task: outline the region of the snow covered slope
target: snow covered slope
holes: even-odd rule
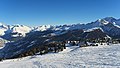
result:
[[[0,68],[119,68],[120,66],[120,44],[116,44],[106,45],[106,43],[103,47],[103,45],[100,45],[96,47],[88,47],[80,48],[76,46],[67,47],[67,49],[62,52],[56,53],[51,53],[47,54],[40,56],[42,55],[31,56],[23,58],[17,59],[7,60],[3,60],[5,61],[0,62]]]

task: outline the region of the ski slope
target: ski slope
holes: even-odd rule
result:
[[[30,56],[18,59],[5,60],[1,62],[0,63],[0,68],[120,68],[120,44],[113,44],[115,45],[111,44],[113,45],[101,45],[92,47],[91,45],[91,47],[87,47],[79,48],[78,46],[74,46],[68,47],[64,51],[57,53],[51,53],[43,55]]]

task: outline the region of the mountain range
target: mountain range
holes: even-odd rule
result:
[[[61,34],[61,31],[73,30],[78,29],[84,29],[82,30],[87,31],[94,28],[98,28],[102,29],[102,31],[111,37],[115,38],[119,38],[120,36],[120,19],[116,19],[112,17],[106,17],[106,18],[95,20],[97,21],[86,24],[80,24],[64,25],[55,26],[49,25],[44,25],[35,27],[31,27],[23,25],[18,25],[20,24],[14,25],[7,25],[0,23],[0,37],[7,40],[12,40],[10,41],[17,40],[13,38],[18,38],[25,37],[27,33],[29,33],[37,31],[43,32],[44,31],[50,31],[50,30],[54,32],[50,34],[53,35]]]
[[[45,45],[51,42],[56,41],[74,41],[88,39],[90,40],[95,39],[93,40],[98,39],[111,38],[115,38],[119,39],[120,37],[120,19],[116,19],[112,17],[107,17],[105,18],[96,20],[96,21],[86,24],[81,24],[65,25],[54,26],[48,25],[46,27],[46,25],[35,27],[31,27],[23,25],[6,25],[0,24],[0,32],[1,38],[7,40],[12,41],[14,42],[6,43],[4,48],[1,50],[0,51],[0,58],[12,58],[17,57],[22,54],[27,52],[28,51],[43,45]]]

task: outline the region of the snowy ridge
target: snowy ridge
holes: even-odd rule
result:
[[[104,32],[102,29],[103,28],[97,27],[93,28],[83,31],[85,32],[89,32],[93,31],[97,29],[99,29]]]

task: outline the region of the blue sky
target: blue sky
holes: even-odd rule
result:
[[[0,22],[2,22],[6,24],[20,24],[32,26],[43,25],[53,25],[66,24],[83,23],[87,23],[93,21],[95,21],[97,19],[111,16],[116,18],[120,18],[120,0],[0,0]]]

